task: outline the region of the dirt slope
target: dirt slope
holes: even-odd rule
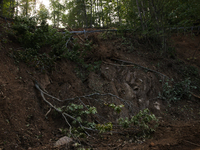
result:
[[[45,117],[50,108],[43,100],[39,92],[34,85],[33,79],[36,79],[45,90],[50,94],[61,99],[70,98],[96,92],[103,93],[112,93],[130,102],[133,114],[137,113],[140,109],[149,108],[160,120],[160,124],[156,132],[152,134],[150,139],[134,141],[135,137],[134,132],[128,132],[113,134],[103,134],[101,138],[94,135],[97,139],[92,139],[88,138],[86,142],[82,144],[86,147],[90,147],[96,149],[154,149],[162,150],[169,149],[180,149],[187,150],[200,148],[200,112],[199,108],[200,102],[198,97],[193,96],[191,100],[185,99],[168,107],[166,102],[156,98],[161,91],[162,83],[159,81],[166,76],[176,79],[180,78],[180,72],[183,68],[183,62],[187,65],[193,65],[199,69],[200,53],[199,48],[200,36],[180,35],[171,37],[177,51],[177,59],[165,58],[156,55],[156,52],[151,52],[148,48],[132,49],[131,44],[121,44],[125,43],[124,39],[115,36],[109,35],[107,39],[102,38],[98,33],[88,35],[88,39],[96,45],[87,59],[88,63],[89,61],[103,60],[98,72],[90,72],[84,79],[75,70],[76,64],[68,60],[62,60],[56,63],[54,71],[47,73],[41,73],[41,71],[29,67],[23,63],[16,64],[12,56],[12,50],[16,50],[21,47],[4,34],[5,29],[1,26],[0,57],[0,149],[6,149],[4,150],[15,149],[67,149],[64,147],[56,148],[52,148],[52,144],[61,137],[64,136],[58,129],[67,127],[62,117],[55,117],[53,110]],[[96,106],[100,114],[115,122],[115,116],[106,109],[93,102],[93,105]],[[120,117],[125,117],[129,114],[128,109],[124,109]],[[117,104],[122,104],[118,99],[111,99]],[[155,108],[155,103],[160,103],[160,110]],[[122,61],[128,61],[139,65],[136,66],[130,63],[126,63]],[[143,70],[141,66],[152,70]],[[107,102],[113,102],[108,97]],[[6,24],[2,19],[1,24]],[[196,90],[195,95],[200,95]],[[155,73],[159,71],[162,75]]]

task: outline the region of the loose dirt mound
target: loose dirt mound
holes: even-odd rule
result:
[[[178,63],[174,60],[165,58],[165,60],[156,59],[152,60],[150,51],[144,49],[140,51],[131,51],[130,45],[122,44],[123,40],[119,37],[111,35],[107,35],[96,33],[88,36],[88,40],[92,42],[94,47],[85,59],[88,63],[102,59],[102,63],[98,72],[90,72],[86,79],[82,81],[75,72],[76,64],[67,60],[62,60],[55,65],[55,70],[50,73],[41,73],[41,71],[29,67],[23,63],[16,64],[12,56],[12,50],[15,50],[21,46],[9,41],[1,26],[2,35],[7,42],[1,40],[0,51],[0,131],[0,149],[67,149],[64,147],[56,148],[52,148],[52,144],[57,140],[64,135],[59,129],[66,128],[66,124],[61,117],[55,117],[55,112],[51,111],[48,115],[44,115],[51,109],[43,100],[39,92],[34,85],[33,79],[36,79],[46,91],[50,94],[61,99],[70,98],[96,92],[103,93],[111,93],[126,100],[130,105],[131,109],[124,109],[120,117],[125,117],[130,114],[136,114],[140,109],[149,108],[160,120],[160,124],[155,133],[151,135],[151,138],[143,141],[141,139],[135,140],[135,132],[125,131],[120,131],[111,135],[110,134],[94,135],[95,139],[89,138],[82,141],[84,146],[99,149],[186,149],[196,149],[200,147],[200,127],[199,119],[200,115],[199,106],[200,103],[198,98],[193,96],[191,100],[185,99],[168,107],[166,102],[161,100],[157,99],[158,93],[161,92],[162,82],[160,82],[165,76],[178,78],[179,74],[177,70]],[[179,59],[191,62],[198,67],[200,58],[198,48],[198,42],[200,42],[200,36],[194,37],[194,41],[188,37],[178,36],[172,37]],[[115,117],[108,110],[93,103],[97,108],[100,115],[104,116],[111,121],[115,121]],[[122,103],[119,99],[105,99],[107,102]],[[159,103],[159,109],[155,106]],[[1,19],[1,23],[6,23]],[[193,54],[196,58],[193,60]]]

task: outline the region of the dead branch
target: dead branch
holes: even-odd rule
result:
[[[96,130],[89,128],[86,127],[81,124],[77,119],[70,115],[64,112],[63,112],[57,108],[48,101],[46,99],[44,96],[44,94],[45,92],[41,90],[40,86],[39,86],[37,81],[35,79],[35,87],[39,90],[42,97],[44,101],[58,112],[63,116],[66,122],[70,127],[70,134],[71,132],[71,126],[68,121],[66,117],[64,116],[66,116],[78,122],[80,126],[87,135],[90,136],[89,134],[85,129],[89,130],[96,131]]]
[[[84,43],[86,42],[76,33],[75,33],[80,40]],[[68,25],[67,26],[70,31],[73,31]]]
[[[193,145],[200,147],[200,145],[198,144],[196,144],[186,140],[182,140]]]
[[[103,94],[99,93],[94,93],[87,95],[76,97],[63,100],[61,100],[51,95],[44,91],[39,87],[41,87],[39,83],[35,80],[34,81],[35,85],[37,85],[37,86],[36,88],[42,93],[60,102],[69,101],[73,101],[77,99],[83,98],[87,99],[88,97],[97,96],[110,96],[114,97],[118,99],[130,110],[132,110],[132,104],[133,103],[129,102],[129,105],[127,101],[119,97],[118,96],[111,93],[107,93]]]
[[[49,110],[45,115],[46,118],[47,116],[51,111],[51,107]]]
[[[103,61],[103,63],[115,66],[126,67],[134,67],[136,65],[122,65],[110,63]]]
[[[196,95],[191,92],[190,91],[191,95],[192,95],[197,98],[200,99],[200,96]]]
[[[125,63],[134,64],[134,65],[149,71],[152,72],[159,74],[165,77],[169,78],[169,77],[157,71],[150,69],[147,68],[143,66],[136,64],[132,62],[118,59],[114,59],[113,57],[113,61],[114,60],[120,61]]]
[[[121,144],[118,145],[118,146],[111,148],[113,149],[117,149],[122,146],[124,146],[122,142]]]

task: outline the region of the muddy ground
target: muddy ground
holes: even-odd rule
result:
[[[94,33],[88,34],[88,40],[93,43],[92,51],[88,55],[86,59],[87,63],[97,61],[102,62],[97,71],[91,71],[86,74],[84,70],[77,70],[77,66],[75,62],[64,59],[57,61],[55,65],[55,69],[50,72],[43,72],[24,63],[16,63],[12,56],[12,52],[21,47],[5,34],[2,34],[10,27],[5,28],[8,24],[3,20],[1,20],[0,63],[0,150],[19,149],[32,149],[36,150],[47,149],[77,149],[74,144],[78,141],[73,141],[71,145],[55,148],[52,146],[57,140],[66,135],[60,129],[69,128],[61,116],[55,116],[54,112],[43,100],[39,92],[35,87],[33,79],[37,80],[43,88],[50,94],[61,99],[66,99],[93,93],[111,93],[131,103],[131,113],[135,114],[144,109],[147,108],[159,118],[159,125],[155,132],[151,134],[149,138],[145,138],[141,140],[135,140],[135,129],[129,130],[121,130],[118,128],[116,133],[111,134],[107,133],[100,135],[89,133],[93,136],[81,140],[81,148],[102,149],[139,149],[166,150],[170,149],[195,150],[200,149],[200,96],[199,88],[200,46],[200,35],[182,34],[174,34],[171,38],[171,45],[176,48],[169,54],[163,56],[159,51],[144,43],[138,42],[133,35],[128,34],[123,37],[114,33]],[[162,89],[163,82],[168,77],[178,81],[187,76],[198,79],[192,80],[192,84],[198,87],[196,91],[191,91],[192,95],[191,99],[184,98],[170,105],[165,101],[157,98]],[[89,102],[94,106],[96,106],[100,115],[104,116],[111,121],[116,121],[116,114],[110,113],[108,109],[99,106],[99,103]],[[120,99],[107,97],[104,100],[110,103],[121,104]],[[120,117],[125,117],[130,114],[127,109],[123,109]],[[159,103],[159,109],[154,105]],[[80,44],[83,42],[78,39]]]

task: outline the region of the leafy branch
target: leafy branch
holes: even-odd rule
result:
[[[57,112],[62,115],[65,121],[69,127],[69,134],[75,138],[81,137],[85,135],[90,136],[89,131],[92,132],[104,133],[105,132],[113,132],[113,127],[115,123],[112,122],[97,114],[98,113],[96,107],[88,105],[87,105],[80,99],[83,98],[88,99],[92,99],[98,102],[103,102],[104,106],[107,106],[114,109],[113,110],[119,114],[124,106],[123,104],[119,105],[116,105],[112,103],[109,104],[102,100],[99,101],[99,100],[91,97],[96,96],[111,96],[117,98],[130,107],[126,101],[126,100],[122,99],[117,96],[110,93],[102,94],[98,93],[94,93],[89,95],[81,96],[64,100],[61,100],[53,96],[52,96],[42,89],[38,82],[35,79],[34,81],[36,89],[38,89],[44,101],[52,108]],[[158,121],[154,115],[150,114],[149,109],[144,109],[146,110],[141,111],[136,115],[132,116],[132,117],[130,121],[126,117],[125,119],[121,118],[119,120],[119,125],[127,128],[128,127],[133,123],[134,125],[139,127],[146,132],[147,130],[150,134],[150,132],[154,131],[155,128],[153,128],[149,127],[149,123],[152,121]],[[77,104],[73,103],[66,105],[68,106],[57,107],[47,100],[44,95],[46,95],[60,102],[69,101],[73,101],[77,99],[79,100],[81,104]],[[99,123],[91,122],[92,117],[94,116],[100,120],[103,118],[105,122],[101,122],[97,120],[95,120]]]

